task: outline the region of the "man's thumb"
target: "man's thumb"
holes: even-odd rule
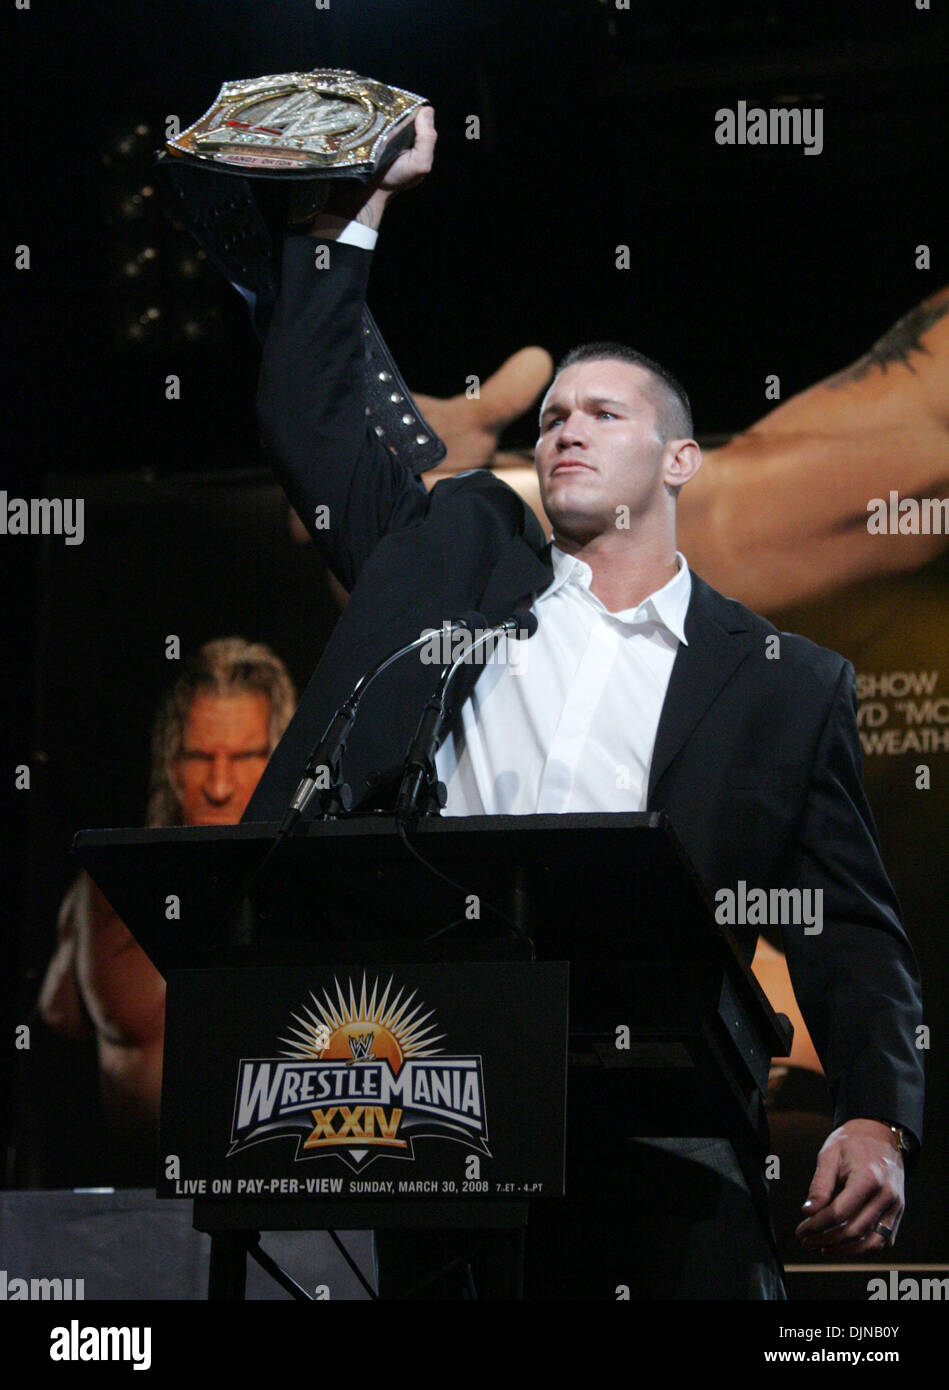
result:
[[[838,1150],[834,1148],[821,1151],[818,1157],[814,1176],[810,1185],[807,1198],[802,1208],[808,1213],[812,1213],[826,1206],[834,1193],[838,1169]]]
[[[527,410],[549,381],[553,368],[553,361],[547,350],[531,345],[511,355],[481,386],[480,397],[483,408],[482,421],[490,427],[502,428]]]

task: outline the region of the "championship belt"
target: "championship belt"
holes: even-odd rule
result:
[[[225,83],[208,112],[167,144],[157,158],[157,170],[174,209],[215,266],[234,284],[250,306],[256,332],[263,338],[278,293],[282,242],[286,235],[304,231],[326,202],[332,178],[368,182],[381,174],[414,139],[414,119],[425,98],[361,77],[349,70],[318,69],[311,72],[276,75]],[[363,315],[368,416],[377,436],[417,474],[442,461],[447,450],[416,407],[367,308]]]

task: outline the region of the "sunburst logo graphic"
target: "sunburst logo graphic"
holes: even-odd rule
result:
[[[417,999],[417,992],[397,987],[391,975],[383,988],[377,976],[369,986],[364,972],[357,990],[351,978],[344,985],[334,976],[333,989],[311,990],[308,1004],[292,1015],[279,1057],[243,1059],[239,1064],[230,1154],[259,1142],[288,1135],[297,1136],[296,1161],[323,1156],[336,1157],[355,1172],[382,1155],[412,1160],[415,1140],[424,1137],[452,1139],[489,1156],[481,1055],[446,1055],[432,1011]]]
[[[303,1005],[303,1013],[290,1016],[298,1027],[288,1029],[294,1037],[278,1039],[287,1046],[282,1055],[287,1058],[344,1061],[350,1065],[379,1060],[386,1060],[397,1075],[406,1058],[436,1056],[443,1050],[433,1045],[443,1040],[444,1034],[433,1035],[434,1025],[425,1027],[434,1012],[421,1013],[425,1005],[411,1006],[416,996],[415,990],[404,999],[404,988],[389,1002],[393,982],[390,976],[380,999],[378,979],[373,982],[371,994],[367,999],[367,980],[363,974],[358,1003],[350,980],[348,998],[334,977],[336,996],[335,1002],[324,988],[322,1001],[311,991],[312,1009]]]

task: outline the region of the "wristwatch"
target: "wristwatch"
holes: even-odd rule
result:
[[[897,1148],[902,1154],[907,1155],[913,1154],[918,1147],[916,1139],[909,1130],[902,1126],[883,1119],[882,1123],[886,1124],[895,1136]]]

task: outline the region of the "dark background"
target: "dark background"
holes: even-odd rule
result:
[[[885,4],[632,0],[628,11],[600,1],[335,0],[322,12],[308,0],[145,1],[96,7],[38,6],[9,16],[8,245],[30,245],[31,271],[8,272],[6,445],[1,484],[14,495],[85,496],[87,541],[83,546],[0,537],[4,613],[10,621],[2,680],[4,765],[30,764],[34,790],[5,799],[7,973],[17,1021],[27,1017],[51,946],[56,903],[70,878],[69,837],[80,824],[140,823],[144,815],[148,722],[169,674],[163,636],[179,633],[184,650],[229,631],[272,642],[303,683],[334,620],[318,560],[289,540],[282,502],[261,477],[253,403],[258,351],[243,304],[161,208],[150,165],[171,113],[184,128],[209,106],[223,80],[323,66],[347,67],[423,94],[434,103],[439,136],[434,174],[388,212],[373,271],[371,306],[410,385],[449,396],[529,342],[558,354],[584,339],[617,337],[664,361],[689,385],[700,439],[728,436],[765,413],[764,376],[778,373],[783,399],[859,356],[896,318],[943,283],[944,19],[905,0]],[[937,861],[944,796],[913,843],[879,764],[869,778],[896,887],[919,902],[910,932],[928,926],[929,978],[946,978],[932,952],[945,933],[944,874]],[[928,617],[907,654],[877,650],[880,622],[852,623],[880,601],[879,590],[852,591],[790,625],[879,668],[937,665],[944,570],[917,593]],[[794,147],[721,147],[714,142],[715,110],[742,100],[765,107],[790,103],[824,108],[824,151],[816,157]],[[77,1078],[65,1072],[42,1100],[50,1114],[76,1100]],[[907,580],[892,590],[885,623],[900,625],[918,590]],[[932,271],[914,268],[918,243],[932,247]],[[532,443],[529,420],[511,429],[510,445]],[[164,400],[167,374],[181,377],[182,400]],[[616,245],[630,246],[632,269],[615,270]],[[481,140],[464,138],[468,116],[480,117]]]
[[[754,5],[726,0],[632,0],[629,12],[597,0],[336,0],[323,12],[307,0],[218,0],[213,4],[144,1],[83,9],[81,18],[47,6],[17,16],[19,60],[12,63],[13,109],[29,113],[24,143],[18,142],[16,229],[33,249],[33,271],[16,276],[20,419],[34,415],[23,441],[54,440],[60,471],[81,472],[147,465],[159,470],[245,464],[256,457],[252,397],[256,358],[242,303],[205,268],[194,271],[191,243],[161,219],[148,162],[172,113],[186,126],[206,109],[225,79],[321,66],[347,66],[429,97],[436,109],[439,140],[435,170],[423,187],[389,213],[374,272],[373,306],[409,383],[432,394],[453,394],[471,370],[483,377],[506,352],[536,341],[556,354],[591,337],[619,336],[666,362],[690,385],[700,430],[729,433],[761,414],[764,374],[778,372],[784,398],[860,354],[902,312],[939,283],[942,19],[913,4],[774,0]],[[714,142],[714,112],[741,99],[765,106],[789,103],[824,107],[824,150],[818,157],[793,147],[722,147]],[[132,351],[126,328],[154,306],[162,313]],[[169,407],[160,388],[168,370],[185,376],[183,400]],[[933,271],[914,269],[914,247],[933,245]],[[633,268],[617,274],[613,248],[630,246]],[[148,246],[157,253],[130,278],[124,268]],[[481,139],[465,139],[465,119],[480,116]],[[185,324],[196,323],[203,336],[189,341]],[[65,402],[76,408],[63,434]]]

